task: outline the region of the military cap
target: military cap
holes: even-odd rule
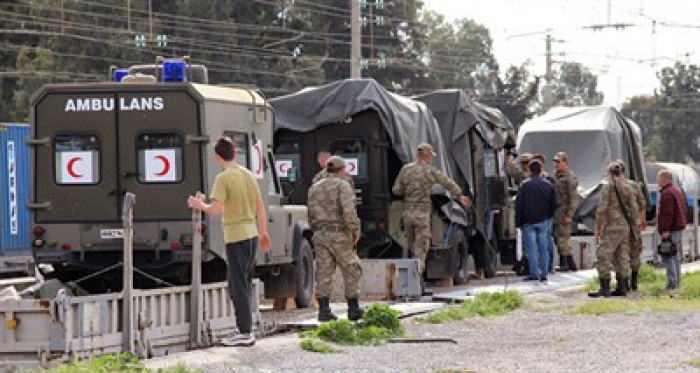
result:
[[[346,165],[345,161],[342,157],[338,156],[331,156],[328,160],[326,165],[327,171],[332,172],[337,171],[345,167]]]
[[[534,157],[532,153],[524,153],[520,155],[520,162],[523,163],[529,163],[533,158]]]
[[[568,157],[566,153],[564,152],[557,152],[554,156],[554,161],[568,161]]]
[[[608,172],[610,172],[614,174],[618,174],[622,171],[623,167],[619,161],[613,161],[611,162],[610,162],[607,169],[608,169]]]
[[[434,157],[436,154],[432,146],[432,145],[426,142],[422,142],[424,143],[419,144],[417,148],[420,153],[425,153],[430,152]]]

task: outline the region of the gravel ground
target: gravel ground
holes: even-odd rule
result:
[[[426,325],[410,320],[404,322],[410,335],[414,337],[453,337],[459,344],[432,343],[428,344],[390,344],[372,347],[343,347],[343,354],[324,355],[302,351],[298,345],[299,338],[293,332],[262,339],[253,348],[213,348],[147,361],[147,366],[154,368],[171,365],[181,362],[208,372],[288,371],[295,372],[326,371],[351,371],[382,372],[395,371],[422,372],[446,369],[460,369],[479,372],[519,372],[523,371],[558,372],[679,372],[696,370],[683,362],[700,357],[700,346],[697,342],[700,331],[700,313],[658,313],[638,315],[576,316],[566,314],[566,310],[590,301],[581,290],[531,295],[527,297],[527,306],[507,316],[469,319],[442,325]]]

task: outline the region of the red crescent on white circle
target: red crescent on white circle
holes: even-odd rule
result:
[[[356,170],[356,166],[355,163],[349,162],[349,167],[350,165],[349,170],[350,172],[354,172]]]
[[[154,174],[157,176],[161,177],[167,175],[170,170],[170,163],[166,156],[160,155],[158,155],[153,158],[160,160],[163,164],[163,169],[161,172]]]
[[[83,174],[78,174],[74,169],[75,163],[84,161],[81,157],[75,157],[70,159],[67,163],[67,171],[71,177],[76,179],[84,177],[83,176]]]
[[[285,163],[281,163],[279,169],[280,173],[285,173],[287,168],[287,164]]]

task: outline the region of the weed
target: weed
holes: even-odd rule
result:
[[[89,360],[81,361],[69,364],[63,364],[48,370],[44,369],[24,371],[26,372],[43,373],[91,373],[95,372],[104,373],[151,373],[153,371],[145,367],[139,359],[128,353],[121,353],[117,354],[111,354],[105,355]],[[200,370],[192,370],[184,364],[179,364],[175,366],[157,370],[156,373],[182,373],[203,372]]]
[[[340,345],[374,345],[383,343],[392,338],[403,336],[406,332],[399,319],[401,312],[392,309],[386,305],[374,304],[365,311],[361,325],[356,324],[346,319],[335,320],[321,324],[315,331],[306,331],[299,334],[302,338],[318,342],[316,339],[334,343]],[[302,341],[308,348],[303,345],[301,347],[307,350],[323,353],[325,352],[312,350],[311,342]]]
[[[326,354],[341,353],[343,350],[336,349],[329,345],[315,339],[309,338],[304,338],[300,343],[300,347],[304,350],[317,353]]]
[[[571,315],[602,315],[620,313],[631,315],[638,315],[647,312],[684,312],[700,310],[700,305],[696,301],[680,299],[656,298],[648,298],[637,301],[626,299],[607,299],[592,301],[587,303],[568,312]]]
[[[695,358],[697,359],[690,360],[685,362],[685,364],[690,365],[696,368],[700,369],[700,358]]]
[[[477,295],[473,300],[469,300],[461,305],[448,307],[447,309],[434,312],[428,316],[418,319],[419,322],[434,324],[438,324],[460,320],[467,318],[481,316],[495,316],[505,314],[522,306],[524,302],[523,297],[516,290],[510,290],[503,293],[482,293]]]

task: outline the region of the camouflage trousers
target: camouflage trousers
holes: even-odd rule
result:
[[[559,257],[571,255],[571,247],[570,243],[571,229],[571,225],[565,225],[555,222],[555,230],[554,228],[555,241],[557,248]]]
[[[619,275],[626,277],[629,271],[629,229],[626,227],[609,227],[604,230],[596,251],[596,261],[594,266],[597,269],[599,278],[605,280],[610,280],[612,277],[611,272],[614,270]]]
[[[362,274],[362,269],[360,264],[360,260],[357,254],[350,234],[346,232],[333,232],[321,231],[315,233],[312,238],[316,255],[316,288],[317,298],[330,297],[333,285],[333,277],[337,267],[340,267],[344,280],[345,295],[347,299],[358,298],[360,294],[360,282]]]
[[[403,220],[406,240],[409,246],[412,246],[414,258],[419,259],[419,268],[421,275],[424,270],[430,243],[430,212],[418,210],[406,210],[403,214]]]
[[[629,255],[630,261],[630,267],[632,271],[637,272],[641,269],[641,255],[643,248],[642,235],[641,230],[637,230],[637,235],[638,239],[636,241],[631,234],[629,239],[630,245]]]

